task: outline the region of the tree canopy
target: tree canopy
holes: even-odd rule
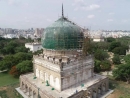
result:
[[[15,64],[15,60],[13,56],[14,55],[7,55],[7,57],[6,55],[2,61],[0,61],[0,70],[10,70],[13,65]]]
[[[113,59],[112,57],[113,64],[121,64],[119,55],[114,55]]]
[[[125,63],[127,64],[121,64],[116,67],[113,71],[113,75],[115,79],[117,79],[126,80],[129,84],[130,80],[130,63]]]
[[[24,43],[25,45],[25,42],[29,41],[25,39],[6,39],[0,38],[0,54],[3,55],[14,54],[20,52],[27,52],[30,50],[26,48],[25,49]]]
[[[116,41],[115,38],[109,37],[108,39],[107,37],[107,42],[111,42]]]
[[[16,65],[16,68],[20,73],[21,74],[28,72],[32,72],[33,68],[33,66],[32,61],[28,60],[24,61],[22,61],[22,62]]]
[[[14,54],[16,55],[8,55],[3,58],[4,59],[0,61],[0,70],[10,70],[14,65],[18,65],[17,64],[22,62],[23,61],[28,60],[32,60],[32,54],[31,53],[27,53],[19,52],[19,53]]]
[[[111,43],[108,50],[111,51],[115,48],[118,47],[122,46],[121,45],[121,44],[122,43],[118,42],[115,41]]]
[[[130,64],[130,54],[125,56],[124,57],[125,62]]]
[[[101,61],[107,59],[109,56],[107,52],[100,49],[97,49],[94,54],[94,55],[96,59]]]
[[[103,71],[107,71],[111,69],[111,65],[109,61],[107,60],[105,60],[101,62],[101,70]]]
[[[94,65],[94,72],[99,73],[101,70],[101,66],[100,68],[101,61],[97,60],[95,60]]]

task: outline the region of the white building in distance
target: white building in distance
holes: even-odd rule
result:
[[[41,43],[25,43],[25,47],[30,49],[30,51],[35,52],[42,49],[42,47]]]

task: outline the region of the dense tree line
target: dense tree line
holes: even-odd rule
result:
[[[130,84],[130,63],[125,63],[127,64],[121,64],[116,66],[116,67],[113,71],[113,75],[115,79],[126,80],[128,84],[129,82]]]
[[[107,50],[114,53],[115,54],[122,55],[126,55],[126,49],[127,51],[129,47],[127,47],[129,46],[125,44],[121,44],[121,42],[112,42],[110,45],[109,49]]]
[[[89,45],[89,53],[92,53],[94,55],[95,59],[94,70],[95,72],[106,71],[111,69],[111,65],[112,63],[109,59],[108,51],[109,52],[110,52],[114,53],[114,57],[112,58],[113,64],[117,64],[115,65],[121,64],[120,57],[120,55],[126,55],[126,51],[127,51],[129,47],[128,47],[130,40],[130,38],[124,39],[126,38],[114,38],[108,37],[110,38],[106,38],[105,42],[96,42],[90,41],[88,45]]]
[[[113,64],[121,64],[119,55],[115,54],[113,58],[112,57]]]
[[[106,50],[108,49],[108,43],[104,42],[97,42],[88,41],[88,38],[86,41],[87,41],[89,42],[87,42],[85,47],[87,47],[83,50],[86,50],[88,54],[93,54],[95,58],[94,69],[95,72],[106,71],[106,70],[110,70],[111,66],[111,65],[108,60],[109,56]]]
[[[6,39],[0,38],[0,54],[3,55],[14,54],[20,52],[27,52],[30,50],[26,48],[25,47],[24,45],[26,41],[25,39]]]
[[[10,39],[0,38],[0,56],[2,59],[0,61],[0,70],[6,70],[12,74],[14,76],[19,76],[19,75],[27,72],[31,72],[33,68],[32,61],[32,54],[33,56],[32,52],[28,51],[30,50],[24,47],[25,43],[30,41],[30,39],[26,39],[22,38],[18,39]]]

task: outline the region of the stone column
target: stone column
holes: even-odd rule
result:
[[[89,93],[89,97],[92,98],[93,94],[93,91],[92,90],[88,91]]]
[[[33,89],[29,88],[29,96],[32,96],[32,90]]]
[[[102,87],[102,95],[105,91],[105,84],[103,82]]]
[[[50,85],[50,75],[52,75],[48,73],[48,81]]]
[[[60,79],[61,83],[60,82],[61,86],[61,92],[63,89],[63,84],[64,86],[63,82],[63,78]]]
[[[35,66],[36,66],[34,61],[35,57],[33,55],[33,67],[34,77],[36,77],[36,70]]]
[[[97,88],[98,90],[98,94],[102,94],[102,85],[101,84],[97,86],[99,87]]]
[[[94,61],[92,59],[91,71],[91,76],[94,77]]]
[[[26,84],[25,89],[25,93],[29,92],[28,91],[28,88]]]
[[[33,98],[36,98],[36,92],[33,91]]]
[[[109,89],[109,80],[107,78],[106,83],[106,91],[110,90]]]
[[[22,91],[23,87],[23,83],[24,82],[20,81],[20,88]]]
[[[45,72],[43,70],[43,80],[45,83]]]

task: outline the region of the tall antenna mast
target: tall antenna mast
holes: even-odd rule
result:
[[[62,17],[64,17],[64,13],[63,4],[62,2]]]

